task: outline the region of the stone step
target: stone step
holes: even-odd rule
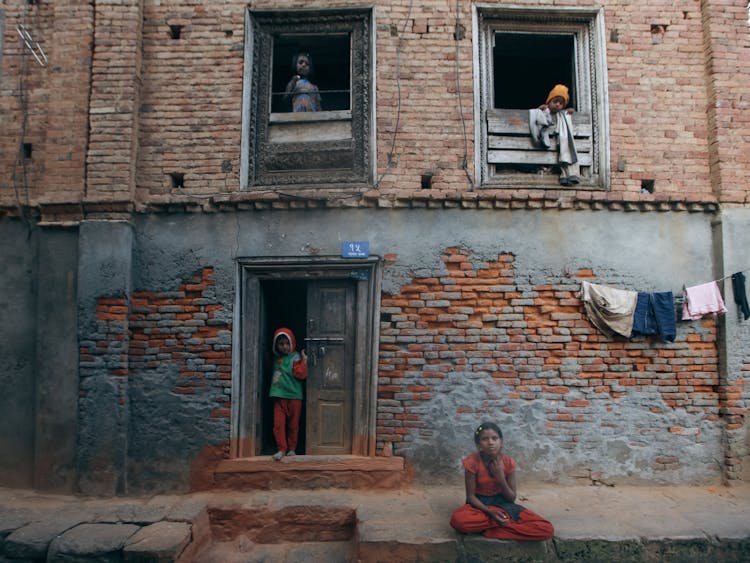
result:
[[[349,455],[299,455],[291,457],[286,457],[279,461],[273,461],[270,456],[261,456],[222,460],[214,470],[212,483],[207,484],[213,489],[217,488],[246,491],[252,490],[325,489],[363,489],[374,490],[399,489],[411,481],[411,473],[405,469],[404,459],[400,457],[369,457]]]
[[[242,536],[234,541],[228,542],[216,542],[196,556],[192,563],[307,563],[314,562],[337,563],[357,562],[355,547],[352,542],[345,541],[325,542],[285,542],[273,544],[263,544],[255,543]]]
[[[217,541],[224,542],[243,537],[255,543],[264,544],[283,542],[325,542],[348,541],[355,535],[357,520],[355,508],[338,506],[295,505],[280,507],[261,506],[208,506],[208,514],[212,537]]]

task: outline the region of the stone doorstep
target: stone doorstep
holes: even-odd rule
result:
[[[404,459],[400,457],[370,457],[350,455],[322,456],[316,455],[296,455],[298,456],[285,457],[280,461],[274,461],[268,456],[260,456],[222,460],[216,468],[216,473],[288,472],[289,471],[307,472],[320,471],[404,471]]]
[[[214,471],[213,485],[218,488],[238,490],[268,489],[398,489],[411,482],[411,475],[405,466],[403,457],[371,457],[348,455],[327,456],[299,455],[284,458],[280,461],[274,461],[268,456],[261,456],[223,460],[217,465]]]

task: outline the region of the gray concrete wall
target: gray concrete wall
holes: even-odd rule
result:
[[[724,335],[722,351],[722,377],[726,386],[731,389],[732,404],[727,407],[742,413],[741,420],[728,429],[725,438],[728,450],[727,463],[736,464],[729,470],[736,477],[745,481],[750,480],[750,418],[747,411],[750,403],[750,319],[746,320],[735,303],[731,279],[727,278],[723,283],[728,312],[724,319]],[[746,295],[750,297],[750,215],[750,209],[738,207],[727,207],[722,210],[720,227],[722,244],[722,259],[721,266],[724,276],[728,276],[742,270],[747,280],[745,285]]]
[[[130,223],[122,221],[86,221],[81,224],[78,245],[78,337],[80,347],[95,348],[99,342],[107,342],[106,352],[90,361],[82,359],[80,365],[80,385],[77,471],[79,488],[83,493],[107,495],[125,493],[127,484],[127,448],[129,417],[127,363],[128,341],[128,327],[126,322],[105,323],[97,319],[97,300],[102,298],[127,299],[132,290],[133,229]]]
[[[0,433],[0,485],[28,487],[33,485],[35,378],[35,321],[36,233],[31,234],[20,220],[2,219],[0,223],[0,238],[2,245],[0,256],[0,346]]]
[[[78,229],[43,228],[37,232],[38,248],[37,300],[35,394],[35,442],[34,485],[37,489],[72,492],[76,485],[75,460],[78,413],[78,341],[77,334],[78,312],[77,286],[78,274]]]

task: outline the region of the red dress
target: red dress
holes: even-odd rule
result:
[[[481,533],[490,538],[510,540],[533,540],[540,541],[552,538],[554,534],[554,529],[551,523],[535,513],[519,505],[502,498],[501,489],[495,478],[490,474],[477,452],[463,460],[463,464],[466,471],[474,475],[476,479],[476,495],[489,507],[502,510],[510,516],[507,525],[501,526],[493,519],[468,503],[454,511],[450,521],[452,527],[462,533]],[[503,455],[501,462],[506,477],[516,470],[517,464],[510,456]]]

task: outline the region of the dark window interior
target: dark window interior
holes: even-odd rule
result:
[[[574,36],[570,34],[541,34],[496,32],[493,54],[494,88],[494,107],[500,109],[528,109],[537,107],[545,102],[547,94],[558,83],[567,85],[570,90],[571,106],[574,107],[575,93]]]
[[[289,328],[295,336],[297,352],[305,347],[307,307],[307,283],[301,280],[275,280],[261,282],[264,301],[266,336],[263,341],[268,342],[262,353],[263,358],[262,397],[262,424],[261,455],[271,455],[277,451],[273,433],[273,400],[268,396],[273,368],[273,356],[271,348],[273,332],[280,327]],[[305,451],[305,419],[306,415],[305,406],[306,400],[303,404],[298,442],[296,453],[302,455]]]
[[[348,34],[332,35],[295,34],[297,35],[279,35],[274,38],[272,73],[272,112],[291,112],[291,102],[283,100],[286,85],[295,73],[292,63],[295,54],[301,52],[310,53],[313,71],[309,80],[318,87],[322,100],[322,108],[326,111],[350,109],[351,76],[350,49],[350,38]]]

